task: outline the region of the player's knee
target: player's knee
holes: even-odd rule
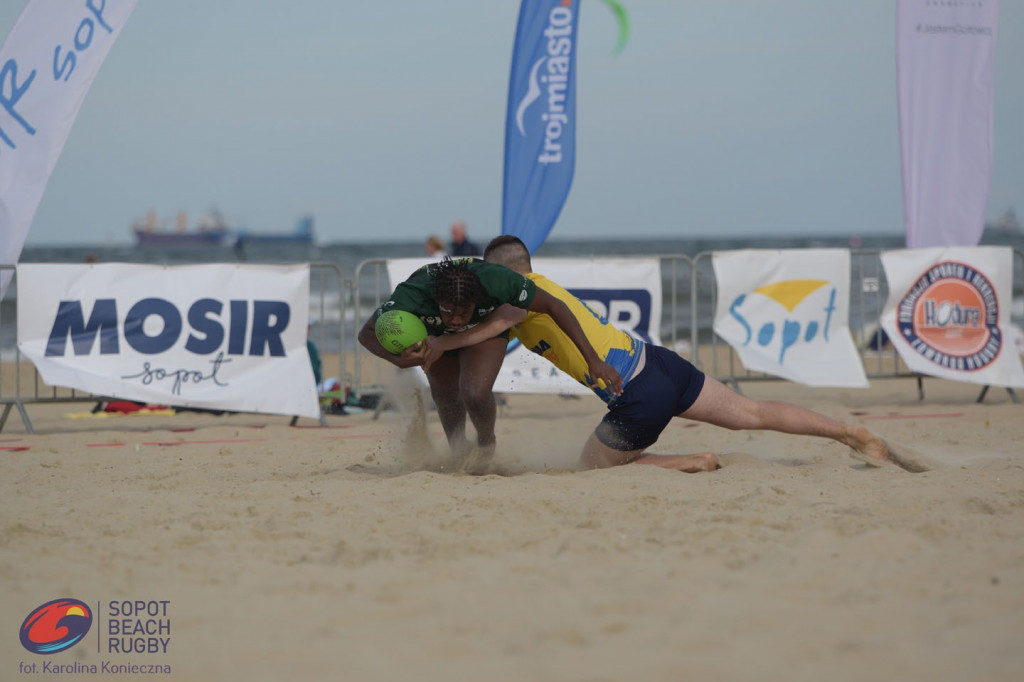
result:
[[[732,430],[739,430],[760,429],[764,427],[765,421],[765,411],[766,403],[760,401],[747,399],[738,405],[739,411],[739,419],[728,427]]]
[[[468,405],[482,405],[493,404],[495,400],[493,392],[492,386],[471,382],[466,382],[461,387],[460,392],[464,401]]]

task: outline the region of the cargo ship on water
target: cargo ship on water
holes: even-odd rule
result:
[[[226,246],[234,232],[226,223],[220,213],[215,210],[211,210],[202,216],[195,227],[190,229],[187,223],[187,215],[184,211],[178,213],[173,231],[159,227],[155,212],[150,212],[143,221],[134,223],[132,230],[138,247],[193,247]]]

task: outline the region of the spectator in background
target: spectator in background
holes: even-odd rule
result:
[[[450,230],[451,232],[451,241],[449,253],[452,257],[465,257],[469,256],[476,257],[480,256],[482,252],[478,245],[468,239],[467,234],[466,226],[464,221],[459,220],[452,223]]]
[[[444,242],[441,237],[435,234],[431,234],[426,240],[425,245],[425,251],[431,260],[439,261],[447,254]]]

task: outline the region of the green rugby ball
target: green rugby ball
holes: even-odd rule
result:
[[[401,354],[407,347],[412,346],[426,339],[428,334],[425,325],[416,315],[402,310],[391,310],[382,314],[375,323],[375,335],[382,347],[392,354]]]

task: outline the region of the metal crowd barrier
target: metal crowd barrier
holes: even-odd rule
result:
[[[17,346],[17,279],[15,274],[5,298],[0,304],[0,430],[1,433],[12,411],[16,408],[28,434],[35,433],[26,406],[50,403],[88,403],[97,404],[108,401],[108,397],[59,386],[46,386],[34,366],[22,357]],[[323,363],[322,374],[327,378],[335,372],[343,384],[350,375],[348,368],[349,354],[345,345],[347,331],[346,314],[347,309],[346,286],[341,268],[332,262],[310,263],[310,337],[317,346]],[[17,272],[14,265],[0,265],[0,272]],[[326,420],[321,413],[320,424],[326,426]],[[291,417],[291,425],[295,424],[299,417]]]
[[[311,263],[310,292],[311,337],[325,359],[324,376],[330,378],[336,361],[337,378],[353,397],[382,392],[392,366],[362,349],[357,340],[358,330],[376,307],[391,294],[385,258],[363,260],[356,268],[352,282],[344,281],[340,267],[332,263]],[[692,258],[686,255],[660,255],[662,283],[661,342],[693,362],[710,375],[740,391],[741,381],[783,381],[772,375],[744,370],[734,350],[712,330],[718,292],[711,262],[711,252],[703,252]],[[892,347],[884,344],[878,322],[889,293],[878,250],[852,250],[851,255],[851,293],[849,325],[869,379],[915,378],[920,398],[924,398],[922,376],[909,370]],[[16,295],[13,302],[4,300],[0,317],[0,432],[12,411],[16,408],[29,434],[33,432],[26,405],[49,403],[100,402],[106,398],[64,387],[45,387],[35,368],[21,357],[16,345]],[[1014,248],[1013,297],[1018,300],[1024,299],[1024,250]],[[1024,327],[1024,310],[1012,310],[1012,321]],[[0,264],[0,271],[14,271],[14,266]],[[1012,390],[1007,390],[1015,402],[1019,402]],[[984,388],[978,400],[983,400],[988,387]],[[16,291],[16,277],[10,291]]]
[[[364,349],[358,342],[357,338],[359,330],[375,309],[389,297],[392,289],[386,270],[387,259],[375,258],[362,261],[356,267],[352,284],[353,288],[352,303],[355,312],[353,340],[355,349],[352,382],[353,391],[357,396],[382,391],[386,380],[385,373],[393,371],[392,366],[381,360]]]
[[[661,265],[662,280],[661,343],[698,365],[703,371],[740,391],[741,382],[758,381],[784,381],[777,376],[746,370],[733,349],[712,330],[717,300],[717,287],[711,262],[711,252],[703,252],[692,258],[686,255],[657,255]],[[909,370],[893,347],[885,342],[879,321],[889,293],[880,257],[881,250],[851,250],[850,317],[848,324],[861,357],[868,379],[906,378],[916,380],[920,400],[924,398],[923,376]],[[389,296],[391,289],[386,270],[387,259],[377,258],[362,261],[355,270],[353,302],[356,313],[356,331],[379,304]],[[352,387],[355,392],[379,390],[390,367],[356,344]],[[1024,250],[1014,249],[1013,297],[1019,299],[1024,295]],[[1024,320],[1024,311],[1014,311],[1013,321],[1020,325]],[[1019,402],[1014,392],[1007,389],[1014,402]],[[978,400],[984,399],[987,388],[983,388]]]

